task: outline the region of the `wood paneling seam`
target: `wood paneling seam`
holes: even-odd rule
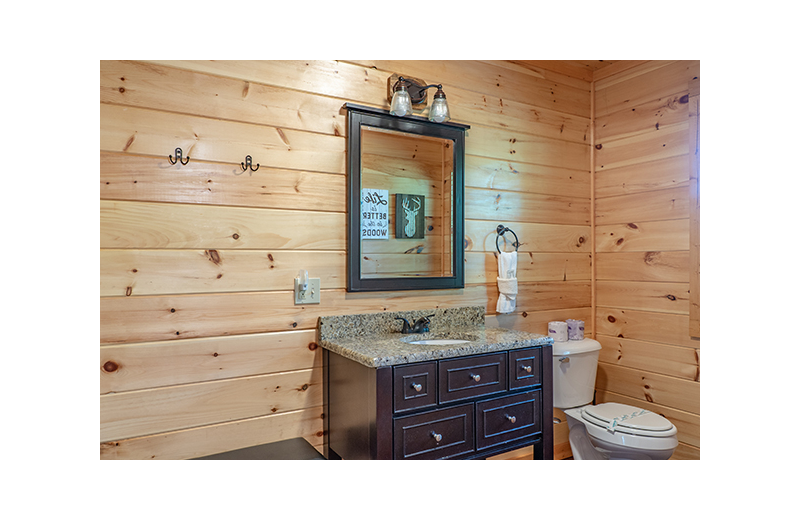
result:
[[[596,193],[595,195],[596,171],[595,124],[595,83],[593,80],[590,85],[590,164],[590,225],[591,249],[591,337],[596,338],[596,270],[597,256],[596,215]]]

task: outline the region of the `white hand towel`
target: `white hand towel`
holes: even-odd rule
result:
[[[497,281],[500,294],[497,303],[496,311],[499,313],[512,313],[515,309],[518,286],[516,277],[517,263],[517,252],[501,252],[498,257],[498,276]]]

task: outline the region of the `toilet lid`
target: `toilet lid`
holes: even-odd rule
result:
[[[582,418],[613,433],[616,431],[638,435],[653,436],[668,436],[674,434],[674,425],[667,419],[655,413],[645,409],[617,403],[603,403],[595,406],[587,406],[581,411]]]

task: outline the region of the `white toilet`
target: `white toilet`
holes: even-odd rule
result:
[[[553,343],[553,381],[554,407],[561,409],[567,416],[570,446],[575,460],[667,460],[678,445],[676,427],[668,420],[656,413],[637,407],[616,403],[604,403],[592,406],[599,354],[602,346],[595,339],[586,339]]]

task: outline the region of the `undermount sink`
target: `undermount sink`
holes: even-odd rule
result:
[[[467,343],[471,342],[469,340],[459,339],[430,339],[426,340],[411,341],[407,343],[409,344],[420,345],[450,345]]]

